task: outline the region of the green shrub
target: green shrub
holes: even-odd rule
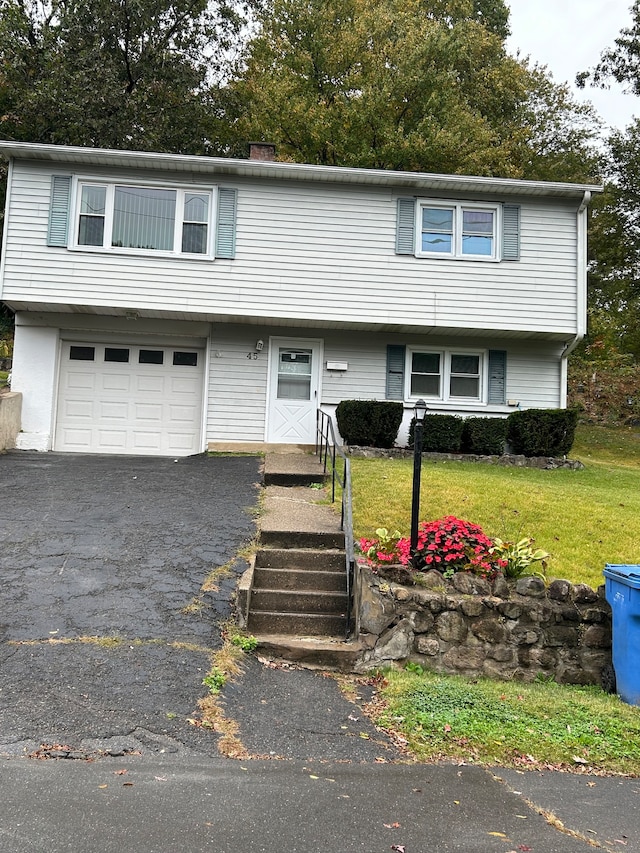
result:
[[[507,419],[507,439],[515,453],[530,457],[541,456],[563,456],[569,452],[573,444],[579,412],[575,409],[531,409],[513,412]]]
[[[424,419],[423,440],[422,452],[459,453],[461,448],[464,420],[458,416],[453,415],[427,414]],[[409,446],[413,448],[414,440],[415,417],[410,423],[409,436]]]
[[[339,403],[336,409],[336,421],[340,433],[346,445],[354,445],[384,448],[390,448],[394,446],[403,415],[403,404],[399,402],[390,402],[370,400],[344,400]]]
[[[507,420],[502,418],[480,417],[473,417],[465,419],[462,437],[462,452],[483,455],[500,455],[504,453],[507,431]]]

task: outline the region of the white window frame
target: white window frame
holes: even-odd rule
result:
[[[73,213],[73,228],[69,248],[76,251],[154,257],[177,257],[188,260],[212,260],[215,256],[215,237],[214,233],[216,194],[214,186],[166,184],[141,180],[115,180],[96,177],[74,177],[72,209]],[[130,248],[111,245],[113,229],[115,192],[116,187],[126,187],[148,189],[171,190],[176,192],[176,213],[174,225],[173,250]],[[106,187],[103,245],[85,245],[78,242],[79,236],[80,214],[83,186]],[[184,221],[185,194],[199,194],[208,196],[207,244],[205,253],[190,253],[182,251],[182,234]]]
[[[500,243],[502,206],[496,203],[459,202],[440,199],[419,199],[416,205],[416,221],[415,225],[416,241],[416,257],[425,258],[467,260],[490,262],[500,261],[501,247]],[[422,212],[425,208],[451,211],[453,215],[453,225],[452,248],[450,252],[423,251],[422,246]],[[463,253],[463,215],[464,211],[483,211],[493,213],[492,255]]]
[[[405,371],[405,389],[404,396],[406,401],[413,402],[422,398],[428,403],[449,404],[453,406],[468,405],[486,405],[488,390],[488,351],[483,349],[457,348],[445,348],[417,346],[407,347]],[[453,355],[470,355],[479,357],[479,397],[452,396],[450,392],[451,370],[451,360]],[[413,355],[417,353],[424,354],[436,354],[440,356],[440,392],[438,396],[432,395],[428,396],[422,393],[411,393],[411,383]]]

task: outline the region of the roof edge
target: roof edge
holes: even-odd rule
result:
[[[603,191],[602,185],[541,181],[461,175],[454,175],[333,166],[176,154],[56,145],[0,140],[0,156],[17,160],[51,161],[63,164],[98,165],[209,173],[278,179],[430,189],[459,190],[557,197],[582,198],[586,192],[599,193]]]

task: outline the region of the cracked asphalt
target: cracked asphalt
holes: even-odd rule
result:
[[[0,483],[4,496],[0,527],[0,754],[23,755],[45,744],[66,744],[77,750],[95,750],[100,744],[115,751],[142,749],[175,751],[184,746],[209,755],[216,753],[216,737],[185,722],[197,709],[197,701],[206,691],[201,682],[210,665],[210,653],[221,646],[220,623],[230,616],[237,577],[248,564],[234,555],[254,537],[261,460],[254,457],[190,457],[183,460],[12,452],[0,456]],[[216,591],[201,593],[204,580],[211,571],[227,564],[231,575],[220,580]]]

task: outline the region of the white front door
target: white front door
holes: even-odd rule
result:
[[[316,340],[292,339],[272,339],[270,347],[270,372],[269,405],[267,432],[267,441],[275,443],[314,444],[316,436],[316,412],[319,400],[319,387],[321,348],[321,342]]]

